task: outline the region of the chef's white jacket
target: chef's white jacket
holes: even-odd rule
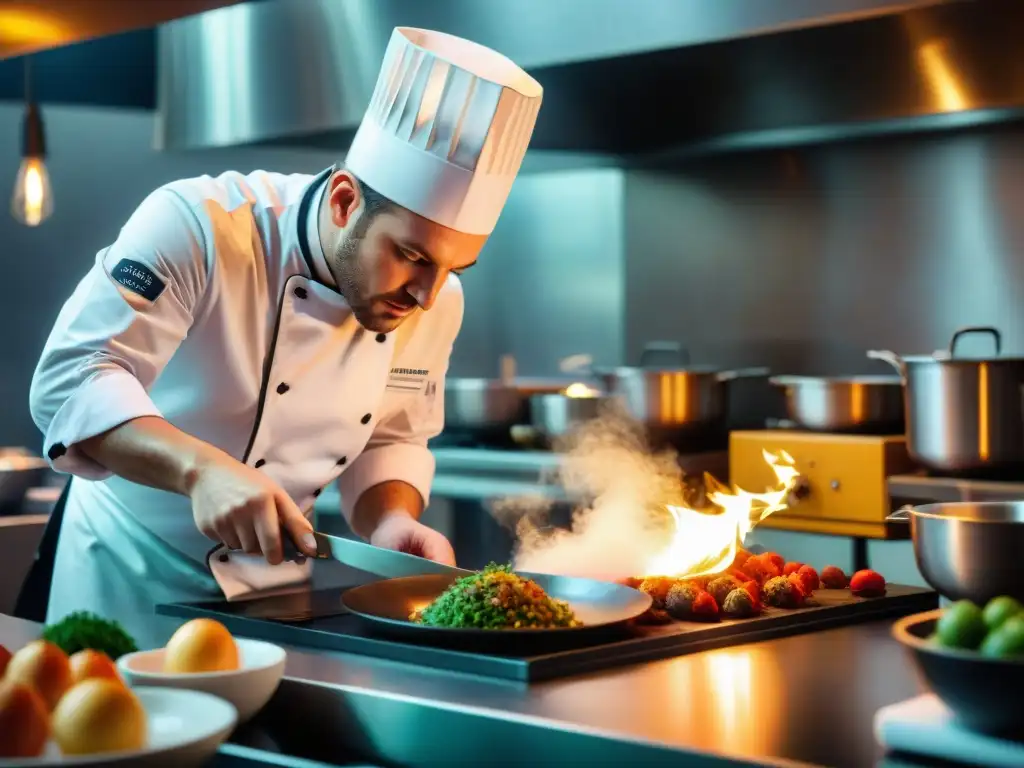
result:
[[[174,182],[154,191],[133,214],[113,244],[102,251],[59,314],[35,372],[31,389],[31,414],[44,436],[44,452],[56,469],[74,475],[57,557],[50,617],[77,608],[105,609],[84,591],[109,591],[129,582],[170,581],[168,590],[153,584],[138,607],[143,612],[149,603],[197,596],[211,587],[204,561],[211,544],[195,527],[188,498],[131,483],[112,475],[78,450],[77,443],[139,416],[158,416],[269,475],[305,510],[326,485],[338,480],[346,516],[363,491],[386,480],[401,480],[417,488],[427,504],[435,465],[426,441],[442,430],[444,378],[464,310],[459,280],[450,276],[430,312],[419,312],[391,334],[375,333],[361,327],[331,281],[317,233],[317,208],[330,171],[316,177],[258,172],[247,175],[233,172]],[[96,562],[91,570],[75,560]]]

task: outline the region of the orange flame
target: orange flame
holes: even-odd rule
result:
[[[747,534],[759,523],[775,512],[785,508],[788,494],[799,474],[794,467],[794,459],[784,451],[774,454],[764,450],[764,459],[773,469],[777,482],[776,487],[763,493],[754,493],[735,487],[731,490],[709,475],[705,475],[709,500],[721,509],[712,513],[677,506],[666,506],[674,522],[670,541],[664,549],[651,559],[644,575],[691,577],[711,575],[725,570],[734,560],[738,546],[743,543]]]

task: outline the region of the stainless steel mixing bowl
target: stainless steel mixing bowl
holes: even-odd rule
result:
[[[905,508],[891,516],[891,520],[909,519],[917,565],[924,579],[940,594],[952,600],[968,599],[981,606],[995,596],[1008,595],[1024,602],[1024,500],[1008,502],[959,502],[930,504]]]

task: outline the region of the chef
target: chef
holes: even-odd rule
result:
[[[323,487],[338,481],[344,514],[354,531],[375,544],[454,564],[452,548],[444,537],[417,521],[428,499],[435,466],[426,442],[443,428],[444,377],[464,312],[459,274],[473,266],[503,207],[528,145],[543,94],[540,85],[510,60],[475,43],[431,30],[394,29],[370,104],[343,164],[313,177],[259,172],[173,181],[146,198],[78,285],[58,316],[33,377],[30,413],[44,436],[44,452],[56,470],[72,475],[21,600],[23,614],[48,597],[47,622],[81,609],[120,621],[143,647],[163,643],[175,624],[153,614],[156,603],[217,598],[223,589],[266,589],[307,579],[309,567],[283,558],[283,541],[291,540],[305,554],[316,553],[307,516]],[[49,579],[46,544],[55,551]]]

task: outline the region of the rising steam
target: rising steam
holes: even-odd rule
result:
[[[683,474],[674,451],[653,452],[645,442],[643,427],[619,412],[609,412],[599,419],[586,423],[558,448],[565,454],[558,480],[571,499],[585,499],[574,513],[570,530],[548,526],[549,503],[540,499],[506,499],[495,506],[496,517],[515,526],[518,541],[514,567],[528,571],[617,580],[643,573],[653,554],[666,546],[666,524],[671,523],[665,504],[682,504]]]

